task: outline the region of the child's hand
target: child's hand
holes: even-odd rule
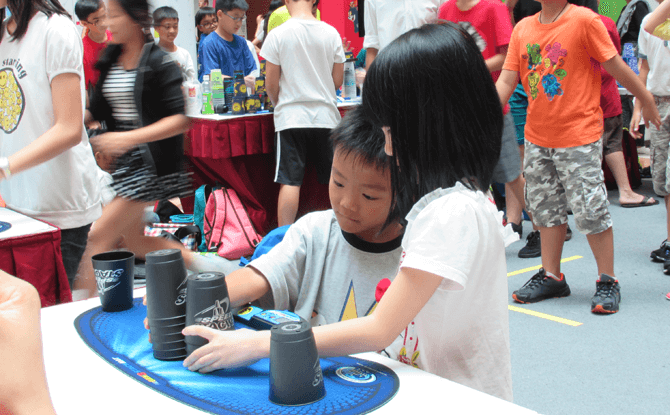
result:
[[[248,91],[250,91],[252,95],[254,94],[255,90],[255,82],[256,78],[252,75],[248,75],[243,79],[245,79],[245,83]]]
[[[191,335],[200,336],[209,340],[208,344],[197,349],[183,362],[183,366],[192,371],[198,371],[202,373],[206,373],[225,368],[233,368],[247,366],[268,355],[262,349],[269,349],[269,332],[258,332],[246,329],[231,331],[221,331],[202,326],[193,325],[186,328],[181,332],[185,335]]]
[[[635,110],[632,115],[631,120],[629,127],[629,131],[631,136],[635,139],[639,139],[642,138],[642,134],[639,131],[639,127],[641,118],[641,114],[639,110]]]
[[[346,39],[348,38],[344,37],[342,39],[343,48],[345,53],[348,52],[352,52],[351,42]]]
[[[97,150],[94,151],[102,153],[102,155],[111,157],[114,159],[123,154],[133,146],[130,144],[126,143],[125,136],[126,132],[109,132],[93,137],[90,140],[91,145]]]
[[[264,15],[260,14],[258,16],[257,14],[256,22],[257,20],[257,25],[260,25],[263,20],[263,16]]]
[[[645,121],[645,126],[649,128],[649,123],[653,124],[657,129],[661,129],[661,120],[659,112],[657,107],[654,101],[649,104],[643,106],[642,110],[642,114]]]

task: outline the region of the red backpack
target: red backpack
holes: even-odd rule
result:
[[[252,254],[262,237],[255,229],[245,208],[234,190],[227,188],[220,188],[211,193],[205,206],[204,221],[204,237],[208,251],[217,251],[218,255],[227,259],[238,259]]]

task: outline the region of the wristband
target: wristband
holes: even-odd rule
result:
[[[9,162],[7,157],[0,157],[0,169],[3,173],[5,177],[5,179],[7,179],[11,176],[11,172],[9,166]]]

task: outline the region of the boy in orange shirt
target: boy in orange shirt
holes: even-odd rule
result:
[[[577,228],[586,235],[596,261],[599,275],[591,306],[591,312],[611,314],[619,310],[620,288],[613,271],[613,239],[612,224],[601,165],[603,117],[600,105],[600,64],[644,104],[646,119],[658,126],[660,118],[652,96],[619,56],[599,16],[587,8],[576,6],[564,0],[539,0],[542,6],[541,12],[518,23],[513,32],[503,70],[496,86],[502,102],[506,103],[516,86],[519,74],[529,100],[525,139],[524,171],[526,180],[526,205],[541,233],[542,268],[522,287],[513,293],[514,300],[521,303],[534,303],[545,299],[570,295],[570,289],[559,267],[567,224],[567,209],[573,210]]]

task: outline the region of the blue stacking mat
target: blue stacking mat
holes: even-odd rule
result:
[[[399,388],[399,379],[391,369],[378,363],[352,357],[324,358],[320,360],[326,392],[326,396],[317,402],[301,406],[280,406],[269,401],[269,359],[263,359],[249,367],[231,370],[221,370],[208,374],[192,372],[182,366],[182,361],[161,361],[154,358],[151,345],[148,341],[148,331],[144,329],[142,322],[146,315],[146,307],[142,305],[141,299],[136,299],[132,308],[123,312],[107,313],[98,307],[85,312],[76,319],[75,325],[84,342],[109,363],[140,383],[174,399],[201,410],[216,414],[364,414],[380,407],[393,398]],[[246,327],[236,321],[236,328]]]

